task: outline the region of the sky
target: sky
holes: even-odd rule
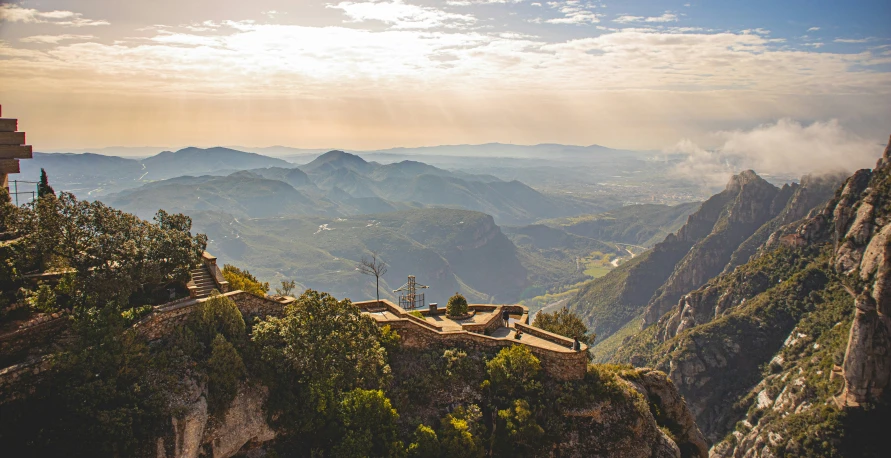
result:
[[[856,160],[872,162],[891,130],[891,2],[858,0],[636,1],[423,0],[285,1],[158,0],[138,2],[110,0],[31,0],[0,4],[0,102],[5,117],[16,117],[36,150],[163,145],[233,145],[365,149],[496,142],[522,144],[556,143],[697,154],[703,150],[769,156],[777,151],[822,141],[831,146],[826,155],[836,162],[848,160],[841,151],[870,150]],[[806,148],[790,158],[809,157]]]

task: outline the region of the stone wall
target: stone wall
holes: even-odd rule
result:
[[[63,311],[58,313],[43,315],[28,322],[18,329],[0,336],[0,368],[23,361],[26,357],[31,356],[40,349],[55,342],[68,328],[70,321]]]
[[[519,323],[515,323],[515,327],[523,332],[566,347],[571,349],[574,345],[574,339],[572,339],[531,326]],[[584,350],[584,344],[581,344]]]
[[[12,401],[21,397],[32,393],[38,379],[44,375],[48,370],[52,368],[52,360],[51,356],[45,356],[40,358],[0,369],[0,404]]]
[[[199,305],[211,298],[201,298],[175,304],[160,306],[134,326],[140,334],[151,340],[158,340],[171,332],[175,327],[183,325],[187,322],[191,314],[198,310]],[[221,295],[231,299],[235,302],[247,321],[257,317],[263,318],[267,316],[281,316],[284,312],[284,307],[294,301],[293,297],[282,300],[275,300],[256,296],[239,290]]]
[[[441,332],[417,325],[412,321],[406,319],[389,321],[385,323],[402,336],[402,344],[410,348],[447,348],[456,347],[471,351],[494,352],[515,345],[522,345],[524,342],[517,342],[507,339],[502,339],[465,331]],[[586,352],[556,352],[548,349],[527,345],[530,350],[541,362],[542,367],[549,376],[562,380],[571,380],[584,378],[587,368],[587,357]]]

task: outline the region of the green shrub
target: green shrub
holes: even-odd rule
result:
[[[448,300],[447,307],[447,316],[452,317],[462,316],[468,314],[468,304],[466,299],[462,294],[457,293]]]
[[[242,359],[232,344],[221,334],[217,334],[211,345],[211,355],[207,362],[208,392],[208,411],[215,416],[219,416],[223,414],[234,399],[237,393],[239,381],[246,375],[246,370]]]
[[[246,326],[242,315],[236,304],[228,297],[216,294],[200,304],[198,312],[195,314],[192,326],[198,339],[208,347],[217,334],[221,334],[228,340],[232,342],[240,342],[245,338]]]
[[[541,329],[567,337],[577,339],[581,342],[588,344],[592,344],[596,336],[588,334],[588,329],[579,316],[572,312],[568,308],[565,307],[552,313],[541,312],[536,315],[533,325]]]
[[[400,456],[404,448],[402,442],[398,440],[397,430],[398,414],[392,406],[390,401],[381,390],[366,390],[358,388],[345,394],[340,404],[340,421],[345,434],[334,449],[334,457],[387,457]]]
[[[230,264],[225,264],[222,273],[224,277],[229,284],[231,290],[241,290],[260,297],[265,297],[269,289],[269,282],[261,282],[247,270],[242,270]]]
[[[478,406],[472,405],[467,408],[459,407],[452,413],[447,415],[442,421],[440,440],[441,450],[444,456],[459,458],[482,458],[485,454],[485,449],[479,434],[481,414]]]
[[[33,310],[45,313],[53,313],[58,311],[56,300],[57,298],[55,292],[52,287],[46,284],[41,284],[36,291],[28,293],[27,301],[29,305]]]
[[[426,425],[421,424],[417,426],[414,435],[414,440],[407,449],[407,454],[409,458],[421,458],[436,457],[440,456],[440,447],[439,440],[434,430]]]

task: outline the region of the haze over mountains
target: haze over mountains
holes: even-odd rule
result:
[[[695,206],[629,205],[641,201],[664,200],[665,195],[653,196],[637,176],[652,176],[656,169],[641,154],[624,155],[615,150],[547,145],[501,149],[507,145],[487,145],[479,155],[554,152],[554,160],[488,158],[474,162],[461,154],[469,154],[466,146],[433,148],[423,157],[448,159],[464,166],[448,169],[400,157],[392,151],[378,155],[391,161],[378,163],[344,151],[328,151],[298,165],[276,158],[224,148],[187,148],[139,160],[91,154],[36,154],[22,174],[36,176],[40,168],[46,169],[56,189],[68,191],[150,219],[158,209],[192,215],[196,230],[209,234],[211,250],[225,262],[234,261],[268,280],[297,279],[302,285],[358,298],[369,296],[368,283],[351,270],[363,253],[378,249],[391,267],[385,285],[399,286],[410,272],[435,287],[432,298],[460,291],[479,302],[512,301],[567,287],[590,278],[589,263],[599,262],[607,270],[630,253],[613,242],[649,247],[657,236],[676,229]],[[424,236],[368,229],[378,236],[365,242],[359,231],[338,226],[374,227],[391,214],[424,222],[421,233],[444,232],[445,244],[433,250]],[[456,242],[464,229],[476,235],[476,249],[502,239],[488,256],[476,259],[472,277],[452,264],[458,261],[443,250],[462,250]],[[405,250],[420,250],[422,259],[443,259],[423,265],[402,255]],[[510,265],[518,265],[505,288],[500,275],[511,270]],[[510,177],[519,175],[530,176],[536,188]],[[465,210],[461,218],[440,209]],[[573,178],[586,170],[593,170],[583,181]],[[613,182],[591,183],[597,176]],[[290,230],[299,235],[299,242],[288,236]],[[488,165],[493,174],[480,173]]]

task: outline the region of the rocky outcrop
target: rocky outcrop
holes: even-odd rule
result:
[[[624,402],[602,401],[590,406],[577,408],[564,413],[569,418],[567,434],[563,442],[557,444],[558,456],[575,457],[599,456],[624,457],[707,457],[708,447],[683,399],[665,373],[649,369],[638,369],[631,373],[625,374],[621,382],[629,385],[631,398]],[[638,397],[640,401],[632,402],[634,397]]]
[[[836,191],[845,181],[847,177],[839,172],[820,175],[807,175],[801,178],[800,184],[785,185],[772,204],[772,212],[777,212],[777,216],[760,228],[736,249],[724,270],[725,274],[732,272],[735,268],[746,263],[770,237],[774,233],[782,227],[799,221],[817,208],[822,208],[833,196]],[[778,210],[775,206],[781,202],[785,202],[785,206]],[[785,197],[791,191],[791,197]]]
[[[848,289],[855,297],[856,314],[851,328],[843,366],[845,389],[839,398],[841,405],[850,406],[886,401],[891,387],[891,223],[891,207],[891,141],[877,167],[870,175],[862,171],[850,179],[840,194],[834,213],[836,253],[834,267],[839,273],[847,277],[857,290]]]
[[[659,320],[657,334],[662,342],[686,330],[718,318],[773,286],[783,279],[775,265],[755,265],[736,270],[758,254],[758,248],[770,239],[771,234],[782,227],[799,221],[810,213],[823,208],[844,179],[835,173],[818,177],[808,176],[803,177],[800,185],[786,185],[773,201],[771,211],[779,214],[766,223],[736,249],[721,275],[710,280],[706,285],[681,297],[676,306]],[[778,202],[786,202],[785,206],[777,210]],[[808,244],[798,244],[797,249]]]
[[[640,369],[639,374],[640,378],[637,382],[633,382],[641,391],[655,408],[658,423],[665,425],[671,432],[673,437],[683,456],[700,457],[706,457],[708,452],[708,445],[697,425],[683,398],[664,372],[647,369]]]
[[[648,304],[644,316],[644,327],[654,323],[674,306],[684,294],[701,286],[721,272],[728,263],[739,246],[764,224],[776,216],[785,206],[792,193],[791,188],[786,188],[782,191],[764,180],[751,171],[746,171],[732,178],[722,194],[726,204],[720,208],[719,216],[705,238],[697,242],[677,265],[669,278],[657,291]],[[704,227],[699,226],[698,231],[704,231]]]
[[[246,384],[241,386],[235,398],[222,419],[215,419],[209,415],[205,393],[194,384],[185,399],[180,401],[186,403],[180,407],[185,413],[179,417],[172,419],[173,435],[158,439],[157,458],[196,458],[200,455],[216,458],[227,458],[233,456],[246,449],[274,439],[276,435],[266,422],[266,415],[263,408],[267,393],[265,388]]]

